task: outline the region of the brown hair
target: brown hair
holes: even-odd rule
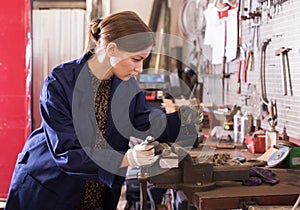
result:
[[[113,42],[117,44],[118,48],[125,51],[130,52],[135,52],[143,50],[151,46],[155,45],[154,35],[151,30],[142,20],[135,12],[129,11],[125,11],[113,14],[103,19],[96,19],[91,21],[89,31],[89,40],[95,43],[98,43],[100,38],[103,39],[106,44]],[[90,50],[91,46],[86,49]]]

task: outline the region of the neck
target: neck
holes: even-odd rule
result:
[[[108,62],[107,63],[105,58],[102,62],[99,62],[99,61],[96,55],[93,56],[93,57],[88,60],[88,65],[90,69],[97,78],[101,80],[106,80],[113,76],[113,74],[111,70],[111,67]]]

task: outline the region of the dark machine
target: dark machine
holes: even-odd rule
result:
[[[165,93],[170,91],[170,84],[168,75],[164,74],[139,74],[138,77],[138,81],[140,86],[143,90],[147,101],[154,103],[157,102],[157,103],[161,103]]]

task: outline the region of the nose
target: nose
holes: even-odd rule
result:
[[[135,72],[139,73],[143,72],[143,62],[142,61],[138,63],[137,63],[134,70],[135,70]]]

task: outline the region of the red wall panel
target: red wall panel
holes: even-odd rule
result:
[[[31,71],[30,64],[31,51],[30,38],[30,0],[12,0],[1,2],[0,13],[0,94],[0,197],[5,198],[7,194],[11,177],[16,160],[18,154],[22,148],[27,137],[30,131],[30,72]]]

